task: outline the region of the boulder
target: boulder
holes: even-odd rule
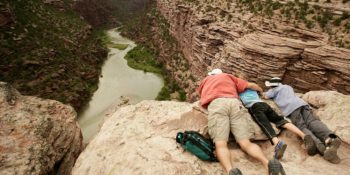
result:
[[[303,95],[303,99],[315,108],[316,108],[315,113],[323,122],[327,124],[328,127],[338,135],[339,135],[343,142],[350,145],[350,96],[341,94],[341,93],[334,91],[311,91]]]
[[[23,96],[8,84],[0,82],[0,170],[0,174],[4,175],[27,174],[56,174],[65,175],[70,173],[75,161],[82,149],[82,135],[76,119],[76,113],[73,108],[53,100],[45,100],[40,98],[28,96]]]

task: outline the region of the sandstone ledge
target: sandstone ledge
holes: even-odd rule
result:
[[[194,104],[180,102],[158,101],[144,101],[134,105],[127,106],[119,109],[110,117],[106,120],[97,136],[91,142],[79,157],[72,171],[72,175],[83,175],[122,174],[166,174],[171,175],[186,174],[201,175],[224,174],[222,167],[219,163],[212,163],[204,162],[187,152],[183,152],[183,149],[176,144],[175,140],[175,136],[178,131],[189,130],[195,130],[205,132],[206,119],[201,118],[199,113],[193,111]],[[302,147],[302,143],[294,134],[287,132],[282,132],[281,138],[288,142],[288,147],[285,156],[282,161],[288,174],[303,174],[307,175],[326,174],[332,174],[347,175],[346,169],[350,166],[349,156],[350,150],[347,146],[349,142],[349,124],[350,117],[346,115],[350,113],[350,96],[346,96],[335,92],[317,91],[308,93],[303,97],[316,108],[316,112],[324,122],[326,122],[331,129],[336,131],[340,135],[344,141],[343,145],[338,152],[343,162],[337,165],[330,164],[318,155],[312,157],[308,156]],[[257,175],[261,175],[263,167],[257,161],[243,153],[235,144],[231,142],[230,149],[236,166],[240,167],[244,174]],[[265,154],[270,158],[273,154],[273,148],[268,141],[256,142],[261,145]]]

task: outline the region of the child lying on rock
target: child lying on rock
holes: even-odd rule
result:
[[[287,145],[284,141],[278,139],[277,135],[270,123],[271,122],[275,124],[277,128],[284,128],[296,134],[303,139],[306,148],[308,152],[312,150],[314,142],[313,141],[311,135],[306,135],[299,129],[297,127],[280,116],[266,103],[259,98],[257,91],[250,89],[246,89],[245,91],[239,94],[241,100],[244,105],[248,110],[254,120],[260,127],[269,139],[272,144],[275,145],[275,152],[274,156],[278,159],[282,158]]]

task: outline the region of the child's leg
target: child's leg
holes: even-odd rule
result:
[[[276,126],[276,127],[280,128],[284,128],[289,129],[287,128],[293,129],[290,131],[295,131],[299,130],[301,132],[299,133],[295,133],[298,134],[300,136],[299,134],[303,134],[298,128],[294,126],[294,128],[292,127],[288,121],[283,118],[285,117],[279,116],[267,103],[266,106],[267,104],[267,109],[265,113],[269,121],[274,123]],[[284,127],[284,126],[289,123],[288,128]]]
[[[269,108],[267,112],[268,119],[272,122],[276,124],[277,127],[281,127],[286,129],[296,134],[301,138],[303,139],[305,135],[302,131],[293,124],[284,119],[281,115],[280,117],[269,105]]]
[[[265,103],[259,102],[257,103],[256,103],[251,107],[248,109],[251,115],[254,120],[260,127],[267,137],[274,142],[278,141],[277,135],[270,122],[265,114],[265,110],[266,112],[268,105]],[[274,144],[276,144],[275,142]]]
[[[282,158],[285,151],[287,147],[287,144],[277,138],[277,135],[274,130],[271,124],[266,115],[266,112],[269,106],[265,103],[261,102],[257,103],[256,103],[249,109],[251,114],[253,118],[258,124],[264,132],[269,138],[275,146],[275,150],[274,157],[278,159]]]
[[[282,127],[296,134],[301,138],[303,139],[305,136],[305,134],[298,128],[293,124],[291,123],[287,123],[282,126]]]

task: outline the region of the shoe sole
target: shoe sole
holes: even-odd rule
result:
[[[323,156],[326,149],[325,145],[324,145],[321,143],[320,143],[316,145],[316,147],[319,153]]]
[[[312,156],[316,154],[317,153],[317,149],[315,144],[314,141],[310,135],[306,135],[304,139],[305,148],[306,148],[308,155]]]
[[[335,147],[331,147],[333,148],[326,149],[326,151],[324,153],[324,159],[334,164],[336,164],[340,163],[340,159],[337,154],[337,148]]]
[[[268,165],[269,175],[286,175],[286,174],[281,164],[277,160],[273,159],[274,160],[270,160]]]
[[[238,168],[234,168],[236,169],[230,171],[229,174],[230,175],[242,175],[242,173]]]
[[[282,158],[287,147],[287,145],[285,144],[283,144],[281,149],[278,150],[280,151],[278,151],[276,156],[274,157],[277,159],[281,159]]]
[[[341,141],[338,137],[336,140],[335,138],[335,140],[331,142],[330,147],[333,148],[338,149],[340,147]]]

